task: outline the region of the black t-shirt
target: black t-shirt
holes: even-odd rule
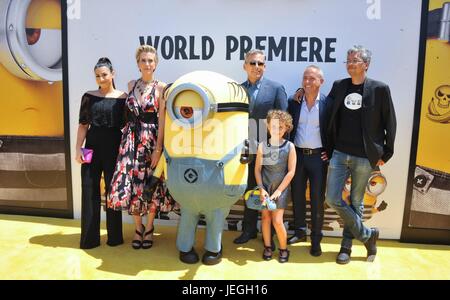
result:
[[[336,146],[335,145],[336,150],[352,155],[360,157],[367,157],[364,146],[362,131],[362,97],[364,84],[356,85],[350,84],[344,102],[339,109],[338,118],[338,126]]]

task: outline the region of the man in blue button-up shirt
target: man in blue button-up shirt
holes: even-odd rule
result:
[[[294,210],[294,220],[295,234],[288,239],[288,244],[292,244],[306,240],[306,192],[307,182],[309,179],[310,185],[311,227],[311,245],[310,254],[314,256],[320,256],[322,252],[320,244],[322,237],[322,230],[324,214],[324,197],[327,169],[327,162],[328,158],[325,151],[326,143],[326,132],[328,115],[330,103],[329,99],[324,95],[320,93],[320,88],[324,81],[324,76],[322,70],[316,66],[313,65],[306,68],[303,74],[302,81],[302,86],[304,90],[304,96],[297,100],[295,96],[290,98],[288,111],[292,115],[294,127],[289,138],[295,145],[297,156],[297,165],[295,175],[291,184],[292,195]]]

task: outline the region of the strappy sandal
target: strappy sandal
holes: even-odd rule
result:
[[[272,259],[273,251],[272,252],[272,247],[270,246],[266,246],[264,247],[263,256],[262,254],[263,259],[267,261]]]
[[[136,240],[132,240],[132,245],[133,249],[137,250],[141,248],[142,248],[143,242],[144,241],[140,240],[134,239]],[[142,238],[143,238],[143,234],[145,231],[145,227],[142,223],[142,232],[140,232],[137,230],[135,230],[135,233],[141,237]]]
[[[279,262],[282,263],[288,262],[290,253],[291,252],[287,249],[279,249]]]
[[[153,245],[153,240],[151,240],[145,239],[146,236],[151,235],[152,235],[153,238],[154,227],[154,225],[151,230],[144,233],[143,237],[144,237],[143,241],[142,242],[142,248],[145,249],[150,249]]]

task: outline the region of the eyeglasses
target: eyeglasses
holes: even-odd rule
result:
[[[252,66],[264,66],[265,64],[265,62],[256,61],[252,61],[247,64],[250,64]]]
[[[342,62],[345,64],[355,64],[362,63],[365,61],[361,60],[353,59],[354,60],[349,60]]]

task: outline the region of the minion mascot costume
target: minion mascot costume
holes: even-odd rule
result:
[[[180,252],[180,260],[185,263],[192,264],[199,262],[199,257],[194,248],[195,234],[200,215],[205,215],[206,225],[205,252],[201,261],[208,266],[221,262],[222,252],[221,239],[225,221],[231,207],[245,191],[247,179],[248,147],[248,97],[246,91],[233,80],[217,73],[205,71],[196,71],[185,75],[175,81],[165,93],[167,112],[165,121],[164,152],[165,159],[161,159],[153,175],[154,182],[164,172],[169,191],[181,207],[181,215],[178,227],[176,246]]]

